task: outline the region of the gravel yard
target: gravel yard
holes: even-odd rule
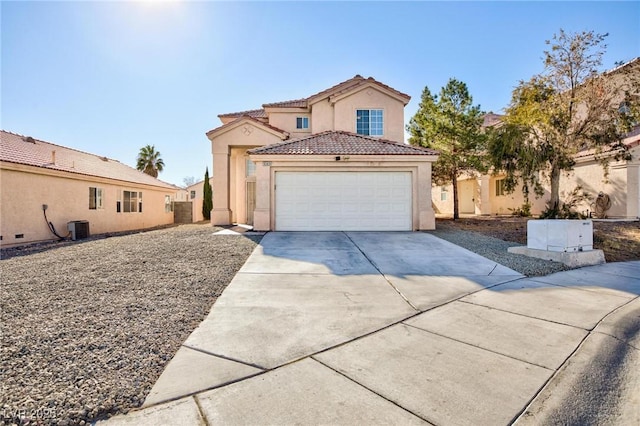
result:
[[[429,233],[479,254],[500,264],[506,266],[527,276],[541,276],[570,269],[569,267],[561,263],[529,257],[517,254],[508,253],[507,248],[513,246],[519,246],[523,244],[506,241],[476,232],[456,228],[452,221],[438,221],[435,231],[429,231]]]
[[[32,417],[32,424],[87,424],[140,406],[167,363],[187,337],[205,317],[213,304],[260,240],[260,236],[213,235],[216,229],[207,224],[180,226],[108,238],[99,237],[77,242],[50,243],[18,249],[2,250],[0,304],[0,323],[2,327],[2,343],[0,355],[0,423],[8,424],[17,423],[20,416]],[[466,230],[451,221],[438,221],[437,230],[431,233],[529,276],[537,276],[568,269],[563,264],[507,253],[507,247],[521,244],[486,235],[497,226],[487,226],[484,233]]]
[[[261,238],[256,236],[213,235],[215,229],[208,225],[184,225],[176,227],[122,236],[71,243],[51,244],[24,251],[4,250],[0,268],[2,278],[0,322],[2,326],[0,408],[0,422],[7,424],[18,423],[18,416],[32,417],[32,424],[85,424],[140,406],[167,363],[195,327],[205,318],[214,302],[231,280]],[[30,254],[6,258],[17,253]]]

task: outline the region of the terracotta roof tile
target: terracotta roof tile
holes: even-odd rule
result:
[[[382,139],[375,138],[342,131],[327,131],[315,135],[249,150],[249,154],[279,154],[302,155],[438,155],[437,151]]]
[[[640,125],[638,125],[629,132],[622,136],[622,144],[626,146],[627,149],[630,149],[640,145]],[[584,149],[578,152],[575,156],[575,158],[579,158],[588,157],[596,154],[596,150],[592,148],[590,149]],[[612,155],[616,150],[612,148],[607,148],[605,147],[599,155]]]
[[[285,131],[269,124],[248,115],[244,115],[239,117],[236,119],[226,124],[222,125],[207,132],[206,131],[206,136],[213,132],[216,132],[222,129],[227,128],[236,124],[241,120],[246,119],[255,123],[258,125],[269,128],[284,135],[288,136],[288,132]]]
[[[156,186],[174,190],[178,187],[152,177],[120,162],[115,160],[84,152],[32,138],[5,131],[0,131],[0,161],[21,164],[89,176],[105,178],[128,182]]]
[[[482,127],[490,127],[495,125],[501,122],[504,115],[495,114],[490,112],[491,113],[484,114]]]
[[[263,108],[305,108],[308,106],[307,99],[298,99],[296,100],[292,100],[280,102],[271,103],[263,104]]]
[[[219,118],[226,117],[241,117],[247,115],[253,118],[267,118],[266,110],[262,109],[253,109],[255,110],[250,110],[238,112],[227,113],[218,115]]]
[[[376,80],[372,77],[365,78],[360,75],[357,75],[352,78],[336,85],[328,89],[324,90],[309,97],[307,100],[317,98],[321,99],[327,96],[340,94],[353,89],[361,85],[368,83],[373,83],[386,89],[398,95],[407,99],[407,103],[410,99],[410,96]]]
[[[386,89],[402,97],[406,98],[407,102],[410,100],[410,96],[376,80],[372,77],[365,78],[360,75],[357,75],[352,78],[344,81],[306,98],[263,104],[263,108],[307,108],[311,99],[321,99],[328,96],[343,93],[356,87],[368,83],[373,83]],[[217,117],[240,117],[246,115],[256,118],[268,118],[264,109],[256,109],[245,111],[221,114]]]

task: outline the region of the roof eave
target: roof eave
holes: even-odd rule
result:
[[[238,127],[243,123],[248,122],[255,126],[284,140],[289,137],[289,133],[285,131],[265,123],[255,118],[248,116],[242,116],[231,122],[218,127],[206,132],[206,136],[211,140]]]
[[[333,104],[349,96],[367,89],[373,89],[385,94],[401,102],[406,106],[409,102],[411,98],[409,95],[403,94],[394,90],[390,90],[376,82],[366,80],[360,84],[352,86],[345,90],[340,91],[340,93],[329,96],[329,101]]]

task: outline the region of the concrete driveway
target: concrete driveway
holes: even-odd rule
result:
[[[532,279],[427,233],[320,232],[316,233],[268,233],[212,308],[210,314],[186,340],[151,391],[142,410],[108,420],[111,424],[164,423],[219,424],[484,424],[535,423],[552,411],[547,393],[553,389],[556,407],[564,404],[561,395],[568,392],[581,374],[571,362],[598,352],[607,338],[638,348],[640,343],[623,323],[640,311],[640,262],[604,265]]]

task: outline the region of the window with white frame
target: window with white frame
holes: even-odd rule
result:
[[[296,120],[296,129],[306,130],[309,129],[309,118],[307,117],[297,117]]]
[[[448,199],[448,189],[446,186],[442,186],[441,189],[441,201],[447,201]]]
[[[504,196],[505,194],[505,180],[503,179],[499,179],[495,181],[495,195],[498,196]]]
[[[91,187],[89,189],[89,209],[94,210],[99,209],[103,209],[103,188]]]
[[[122,208],[118,207],[117,211],[119,212],[121,211],[126,213],[129,212],[142,212],[142,192],[130,191],[122,191]]]
[[[169,213],[173,211],[173,206],[170,195],[165,195],[165,213]]]
[[[378,136],[382,136],[384,127],[383,110],[381,109],[358,109],[356,112],[356,133],[361,135]]]

